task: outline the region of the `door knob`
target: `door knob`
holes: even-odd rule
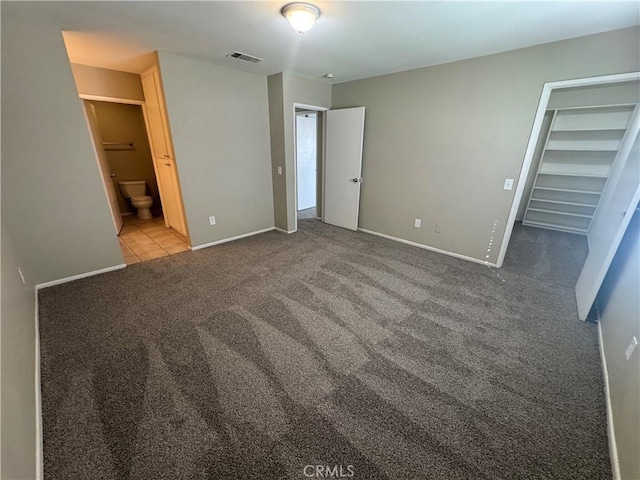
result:
[[[172,165],[169,163],[165,163],[165,165],[170,167]]]
[[[111,178],[116,177],[116,174],[110,173],[110,176]]]
[[[163,157],[166,158],[170,158],[170,155],[166,154],[164,154]]]
[[[352,182],[357,183],[361,183],[363,179],[361,178],[363,177],[357,177],[352,179]]]

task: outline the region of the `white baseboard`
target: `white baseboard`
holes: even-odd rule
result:
[[[295,233],[297,230],[297,229],[290,231],[286,231],[288,230],[281,229],[277,227],[275,227],[272,229],[280,233],[287,234]]]
[[[497,268],[497,264],[484,261],[471,257],[443,250],[433,247],[388,235],[366,229],[358,228],[358,231],[369,234],[381,237],[402,243],[431,251],[449,256],[484,265]]]
[[[61,284],[88,277],[105,273],[125,268],[128,265],[124,264],[120,264],[118,265],[98,270],[72,276],[38,284],[36,286],[36,291],[45,288]]]
[[[39,312],[38,289],[34,287],[35,301],[35,381],[36,425],[36,480],[43,480],[44,476],[43,453],[43,437],[42,414],[41,391],[40,351],[39,324]]]
[[[243,234],[228,238],[208,243],[191,247],[191,250],[194,251],[209,247],[228,242],[263,233],[275,230],[278,230],[273,227],[268,228],[264,229]]]
[[[603,347],[603,343],[601,323],[599,321],[598,326],[598,340],[605,390],[605,394],[607,417],[607,429],[609,444],[609,449],[613,479],[616,480],[621,480],[617,447],[613,417],[613,413],[611,404],[609,378],[607,365]]]

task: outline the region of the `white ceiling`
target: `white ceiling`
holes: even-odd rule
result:
[[[161,50],[203,59],[228,67],[268,74],[284,71],[312,78],[320,78],[328,72],[335,74],[331,84],[491,54],[640,24],[640,2],[636,1],[411,1],[313,1],[323,12],[315,27],[304,35],[298,35],[278,12],[287,1],[266,1],[162,2],[158,1],[70,2],[2,2],[2,15],[21,12],[52,18],[63,29],[71,62],[137,73],[149,66],[152,51]],[[236,50],[262,58],[264,62],[254,65],[224,57]]]

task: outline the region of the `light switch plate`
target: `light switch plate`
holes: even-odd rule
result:
[[[283,167],[279,166],[277,168],[277,173],[278,175],[282,175],[282,168]]]
[[[505,179],[504,185],[503,188],[505,190],[512,190],[514,181],[514,179]]]
[[[625,351],[625,357],[626,361],[630,361],[629,360],[633,354],[638,344],[638,339],[634,336],[631,341],[626,350]]]

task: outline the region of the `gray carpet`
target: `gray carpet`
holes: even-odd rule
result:
[[[297,213],[297,218],[298,220],[305,219],[315,219],[317,218],[317,214],[316,207],[311,207],[311,208],[300,210]]]
[[[40,292],[40,316],[45,479],[292,479],[321,478],[314,466],[329,466],[320,473],[353,473],[353,479],[610,479],[605,408],[595,325],[577,320],[573,288],[587,249],[583,237],[516,225],[504,269],[497,270],[371,236],[303,220],[297,234],[287,235],[272,232],[194,252],[187,252],[128,267],[122,270],[46,289]]]

